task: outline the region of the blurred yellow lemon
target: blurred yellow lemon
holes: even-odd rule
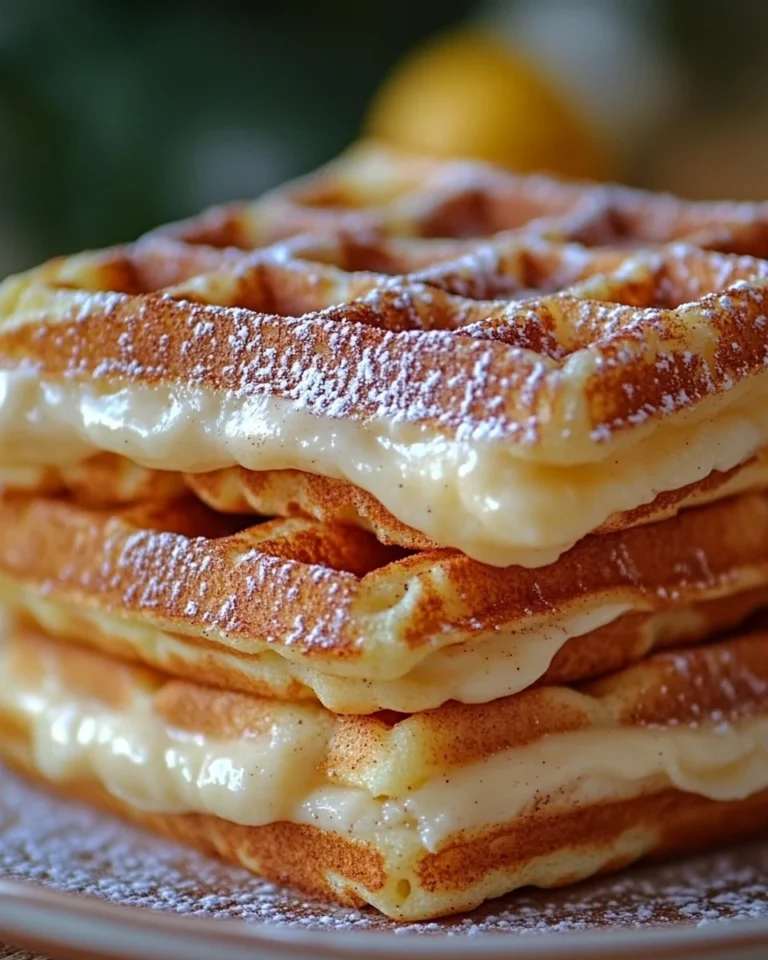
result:
[[[521,172],[541,170],[566,176],[604,179],[610,175],[611,164],[588,125],[548,80],[504,43],[477,33],[461,32],[439,38],[410,56],[395,70],[373,102],[367,125],[367,133],[401,148],[440,156],[475,157],[504,165]]]

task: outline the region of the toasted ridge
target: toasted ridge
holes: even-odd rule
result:
[[[400,546],[410,550],[436,549],[440,547],[419,531],[402,523],[368,492],[346,481],[295,470],[250,471],[237,467],[209,473],[185,475],[185,484],[210,507],[220,512],[241,514],[254,513],[266,516],[306,516],[325,522],[350,524],[371,530],[382,543]],[[768,485],[768,459],[762,450],[759,456],[728,471],[713,471],[702,479],[677,489],[658,494],[650,503],[612,515],[594,532],[598,534],[625,529],[639,524],[658,522],[674,515],[682,509],[700,505],[747,491],[766,489]],[[113,466],[119,476],[120,463]],[[80,473],[88,472],[84,465]],[[65,482],[65,489],[73,486]]]
[[[356,909],[369,903],[391,918],[402,922],[433,919],[472,910],[486,900],[530,885],[553,889],[599,874],[619,871],[642,859],[678,856],[763,836],[768,828],[768,790],[739,801],[718,802],[673,790],[551,817],[529,817],[526,822],[487,832],[486,836],[460,840],[439,854],[426,854],[413,871],[388,865],[374,846],[303,824],[279,823],[256,827],[239,826],[209,815],[147,813],[115,797],[91,781],[52,785],[65,796],[82,801],[249,870],[276,884],[284,884]],[[13,743],[5,736],[0,738],[0,756],[37,781],[51,787],[51,783],[41,776],[22,738]],[[403,881],[408,884],[409,897],[402,901]]]
[[[590,244],[648,244],[685,240],[703,247],[764,256],[768,251],[768,203],[690,203],[675,197],[608,185],[568,183],[545,176],[520,176],[478,161],[455,160],[447,161],[411,155],[369,141],[356,146],[314,174],[274,190],[259,201],[212,208],[201,215],[157,232],[193,244],[248,248],[265,245],[277,238],[302,233],[325,233],[340,227],[350,231],[379,230],[394,236],[475,238],[510,230]]]
[[[440,549],[439,545],[415,528],[403,524],[372,495],[352,482],[297,470],[274,470],[252,471],[237,467],[193,475],[143,469],[125,458],[112,454],[101,454],[80,463],[58,467],[0,469],[0,488],[15,493],[69,494],[87,506],[112,506],[151,500],[166,500],[182,496],[188,488],[212,509],[222,513],[276,517],[302,516],[325,522],[358,526],[373,533],[381,543],[411,550]],[[768,485],[768,458],[762,449],[758,456],[725,472],[714,470],[703,479],[657,495],[650,503],[611,516],[594,532],[599,534],[663,520],[684,509],[749,491],[764,490]]]
[[[638,794],[591,802],[586,798],[536,803],[503,821],[450,835],[433,849],[421,842],[420,831],[401,824],[396,845],[383,833],[347,833],[303,823],[283,822],[246,827],[208,813],[150,812],[117,797],[96,780],[82,776],[62,779],[41,763],[29,723],[15,714],[0,698],[0,756],[34,776],[54,783],[59,789],[243,865],[268,878],[354,905],[370,903],[396,919],[418,919],[469,909],[486,899],[525,885],[555,886],[628,864],[641,857],[697,849],[704,844],[755,836],[768,828],[766,790],[735,800],[715,800],[650,784]],[[597,731],[627,725],[658,737],[662,730],[724,729],[728,723],[741,724],[751,714],[764,719],[768,702],[768,635],[758,631],[701,649],[656,655],[645,663],[581,690],[545,687],[493,705],[471,708],[452,705],[411,718],[334,719],[325,774],[338,781],[408,792],[409,776],[439,784],[451,764],[470,765],[481,755],[524,743],[530,730],[535,744],[587,726]],[[296,706],[227,694],[134,670],[92,653],[75,653],[39,636],[12,632],[0,648],[0,655],[14,657],[11,675],[63,684],[75,694],[115,709],[148,695],[158,715],[185,728],[225,737],[269,737],[271,728],[295,721]],[[318,725],[324,710],[305,705],[303,722]],[[490,725],[490,712],[498,707],[497,725]],[[484,735],[491,730],[497,739],[489,746]],[[371,778],[377,763],[384,777]],[[507,740],[497,734],[498,726],[508,731]],[[370,726],[379,726],[378,743]],[[538,717],[544,729],[535,730]]]
[[[396,921],[427,920],[471,910],[485,901],[526,886],[557,888],[599,874],[620,871],[645,858],[666,858],[762,837],[768,829],[768,790],[739,801],[713,801],[674,790],[598,806],[554,817],[528,817],[526,821],[490,831],[484,836],[461,839],[438,854],[427,854],[413,866],[387,864],[374,846],[304,824],[280,823],[248,828],[206,814],[149,814],[109,794],[103,787],[89,781],[54,785],[57,791],[245,868],[266,879],[355,908],[370,904]],[[14,743],[5,735],[0,738],[0,756],[37,781],[52,786],[36,768],[28,747],[20,737]],[[408,884],[409,897],[402,900],[403,880]]]
[[[249,471],[305,471],[328,481],[300,488],[308,514],[324,512],[329,496],[352,496],[350,516],[403,546],[446,545],[493,565],[547,565],[588,533],[616,524],[654,501],[746,464],[768,441],[764,336],[766,261],[708,248],[763,254],[768,248],[768,205],[696,205],[615,188],[578,186],[509,175],[485,166],[429,162],[366,146],[300,184],[291,184],[238,211],[214,213],[124,247],[57,260],[0,284],[0,375],[5,385],[0,414],[0,469],[31,471],[67,471],[96,455],[120,453],[141,467],[194,475],[237,466]]]
[[[556,564],[538,571],[483,566],[456,552],[432,550],[406,556],[358,528],[329,525],[299,518],[267,521],[240,530],[237,520],[209,512],[194,499],[113,510],[91,509],[66,500],[0,498],[0,585],[4,601],[42,621],[53,632],[194,676],[202,660],[216,683],[268,692],[272,681],[278,694],[304,687],[344,710],[367,712],[402,700],[418,709],[454,695],[474,674],[485,679],[462,696],[474,700],[492,699],[539,680],[562,646],[555,668],[568,680],[600,673],[607,661],[629,662],[668,637],[698,640],[719,622],[731,626],[763,603],[768,571],[768,497],[756,493],[687,511],[662,523],[585,539]],[[609,653],[600,628],[622,630],[627,633]],[[412,676],[415,685],[399,690],[398,680]]]
[[[211,210],[122,246],[57,259],[0,283],[0,758],[44,781],[281,881],[406,920],[444,915],[524,885],[556,886],[650,856],[768,829],[768,365],[768,204],[698,204],[622,188],[517,176],[483,164],[427,160],[366,143],[316,173],[249,202]]]
[[[114,258],[130,263],[143,252],[141,243],[125,253],[82,255],[6,281],[0,290],[0,360],[6,370],[32,365],[55,381],[62,377],[147,386],[177,383],[214,392],[233,391],[239,396],[271,396],[292,402],[314,416],[367,421],[396,419],[459,438],[510,443],[512,455],[556,465],[603,459],[613,434],[643,424],[681,414],[764,369],[760,328],[768,263],[678,246],[608,258],[614,269],[547,296],[519,301],[469,300],[406,276],[401,283],[382,277],[332,275],[338,283],[323,282],[324,264],[283,263],[262,253],[240,265],[234,274],[214,271],[157,292],[140,293],[116,291]],[[178,269],[176,250],[149,240],[151,259],[170,257],[170,266],[156,268],[159,275]],[[562,420],[561,399],[579,397],[579,405]],[[580,267],[600,256],[576,250]],[[520,272],[520,260],[512,255],[508,267]],[[438,379],[430,375],[436,366],[447,375]],[[554,258],[569,257],[565,247]],[[185,469],[170,461],[166,469]]]
[[[763,716],[768,708],[768,634],[762,628],[699,647],[653,654],[641,663],[579,687],[542,686],[487,704],[450,704],[409,716],[384,712],[365,717],[336,716],[317,704],[279,701],[224,691],[125,664],[93,651],[71,649],[19,624],[0,650],[8,674],[59,690],[70,699],[84,698],[117,710],[143,703],[142,714],[153,713],[173,728],[201,734],[213,741],[232,743],[269,738],[282,729],[318,730],[322,743],[316,768],[334,784],[364,789],[374,797],[403,797],[430,781],[512,749],[526,748],[549,737],[581,731],[607,731],[625,727],[704,727]]]

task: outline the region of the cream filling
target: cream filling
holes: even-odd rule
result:
[[[51,780],[94,779],[111,794],[139,809],[165,813],[208,813],[244,825],[258,825],[281,820],[309,824],[395,846],[417,839],[424,848],[433,852],[455,832],[503,824],[530,811],[560,811],[673,787],[716,800],[739,800],[768,787],[768,716],[752,717],[715,725],[593,729],[548,736],[525,746],[509,749],[431,780],[409,791],[404,783],[402,796],[376,797],[364,790],[334,783],[320,771],[334,722],[296,723],[291,719],[233,742],[173,728],[152,710],[150,694],[136,690],[133,704],[117,709],[74,695],[63,686],[53,670],[31,682],[5,662],[0,704],[31,728],[33,759],[40,773]]]
[[[714,470],[726,471],[751,457],[768,442],[768,403],[764,391],[748,380],[731,391],[728,403],[703,404],[694,412],[648,430],[638,429],[641,438],[634,445],[608,444],[602,449],[585,440],[588,457],[598,450],[604,459],[587,463],[554,465],[531,462],[523,448],[487,440],[450,438],[412,424],[390,420],[365,422],[317,417],[291,402],[279,398],[222,394],[174,385],[110,387],[100,382],[46,382],[33,370],[0,371],[0,467],[56,466],[81,461],[102,450],[119,454],[147,467],[196,473],[239,464],[253,470],[295,468],[350,480],[376,497],[395,517],[441,543],[458,548],[478,560],[496,565],[538,566],[549,563],[612,515],[652,501],[658,492],[677,489],[701,479]]]
[[[229,672],[267,681],[279,696],[286,695],[295,679],[314,691],[325,707],[338,712],[373,712],[381,708],[407,713],[433,708],[451,699],[467,703],[483,703],[527,689],[545,674],[556,654],[571,639],[592,632],[634,608],[631,602],[599,602],[591,609],[537,621],[534,625],[461,642],[461,634],[450,645],[431,652],[427,645],[397,659],[404,673],[389,679],[366,678],[366,664],[359,665],[355,676],[350,665],[331,662],[315,665],[317,658],[297,655],[289,645],[278,652],[263,644],[247,657],[235,656],[222,644],[219,649],[201,651],[192,638],[180,638],[140,621],[104,613],[82,606],[71,612],[66,606],[41,596],[36,587],[18,583],[0,576],[0,599],[7,609],[27,614],[50,635],[71,637],[83,629],[83,624],[89,624],[106,640],[98,646],[121,657],[131,653],[152,666],[174,672],[174,664],[180,659],[190,665],[190,670],[199,671],[202,656],[211,656]],[[660,630],[695,623],[696,609],[659,612],[654,618]]]

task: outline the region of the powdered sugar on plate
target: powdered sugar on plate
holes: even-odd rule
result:
[[[240,869],[230,867],[32,786],[6,768],[0,768],[0,875],[128,905],[182,914],[284,925],[314,930],[393,930],[400,935],[418,933],[423,935],[474,936],[498,932],[532,934],[615,927],[631,928],[675,924],[698,925],[727,920],[768,917],[768,842],[665,864],[637,868],[616,877],[598,879],[566,890],[525,892],[494,901],[472,914],[437,922],[396,925],[371,910],[354,911],[267,884]]]

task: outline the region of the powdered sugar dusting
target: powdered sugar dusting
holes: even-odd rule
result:
[[[768,917],[768,843],[703,856],[663,866],[638,868],[614,878],[602,878],[564,891],[522,893],[494,901],[472,914],[437,922],[396,925],[371,910],[350,910],[269,885],[240,869],[232,868],[40,790],[3,768],[0,772],[0,876],[21,879],[118,903],[179,914],[232,919],[317,930],[390,930],[402,935],[473,937],[495,933],[534,934],[614,927],[632,928],[675,924],[699,925],[736,919]]]
[[[674,239],[731,245],[747,216],[746,208],[700,205],[605,187],[575,187],[544,178],[521,178],[477,163],[422,163],[417,172],[386,153],[361,153],[341,161],[333,173],[277,191],[253,206],[237,227],[230,215],[211,216],[171,232],[196,242],[231,244],[232,236],[212,237],[211,228],[236,229],[238,241],[261,250],[199,255],[193,246],[146,239],[118,254],[105,252],[73,258],[27,282],[47,288],[54,276],[68,287],[47,290],[45,311],[20,315],[31,341],[8,351],[11,364],[35,364],[45,380],[100,381],[99,390],[135,382],[200,387],[223,417],[219,396],[245,404],[257,397],[276,397],[317,418],[410,424],[464,441],[556,449],[558,458],[582,457],[584,445],[608,443],[614,434],[668,419],[753,376],[764,375],[768,360],[764,335],[766,263],[676,244],[653,253],[647,246]],[[270,236],[248,238],[255,222],[280,224],[281,242],[270,248]],[[128,293],[111,292],[117,268],[141,281]],[[613,244],[613,251],[593,250],[579,244]],[[755,205],[750,216],[760,222],[768,210]],[[214,429],[227,429],[238,415],[229,414]],[[328,207],[329,192],[338,191],[338,203]],[[90,292],[95,275],[105,290]]]

